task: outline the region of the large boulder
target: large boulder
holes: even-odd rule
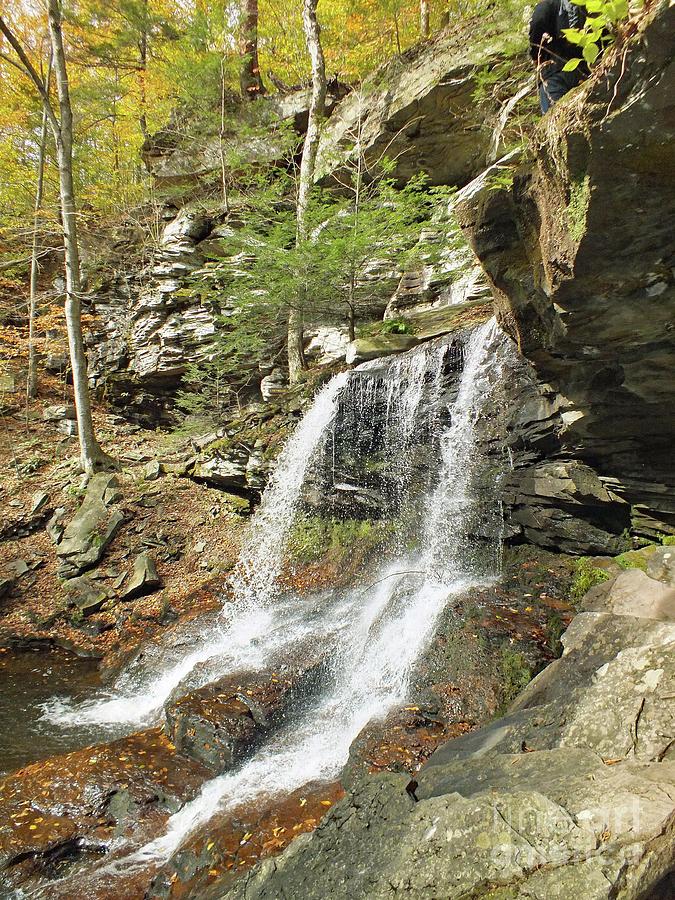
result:
[[[75,577],[98,563],[124,521],[124,515],[117,503],[121,498],[117,476],[105,473],[100,473],[93,476],[89,481],[84,499],[73,518],[66,526],[57,544],[56,552],[59,559],[59,575],[68,578]]]
[[[488,161],[494,146],[500,101],[515,93],[527,70],[525,24],[520,15],[505,4],[496,4],[386,63],[367,78],[360,89],[353,92],[337,106],[323,132],[317,162],[318,176],[325,179],[333,173],[340,173],[356,152],[364,153],[367,161],[373,162],[385,155],[395,161],[395,175],[402,183],[421,172],[426,172],[432,184],[464,184],[480,172]],[[507,59],[511,61],[510,74],[494,78],[496,94],[486,103],[477,103],[480,81],[488,70]]]
[[[315,689],[323,672],[324,662],[310,652],[309,657],[282,672],[260,672],[226,676],[179,699],[169,701],[165,708],[167,733],[179,752],[194,759],[220,773],[231,769],[252,752],[273,729],[278,726],[300,697],[305,697]]]

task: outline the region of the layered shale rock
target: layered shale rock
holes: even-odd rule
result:
[[[284,665],[281,672],[260,672],[226,676],[177,700],[169,701],[165,708],[167,733],[178,752],[193,759],[220,773],[231,769],[254,751],[264,738],[288,716],[301,699],[314,692],[324,672],[324,661],[311,653],[292,666]]]
[[[561,102],[540,126],[535,146],[536,162],[516,169],[499,165],[461,193],[456,208],[461,223],[493,286],[499,320],[534,364],[538,378],[562,399],[564,428],[560,438],[567,455],[594,469],[608,490],[628,503],[632,530],[646,536],[675,530],[672,465],[674,430],[672,370],[675,363],[675,341],[672,330],[675,301],[672,236],[675,231],[675,125],[674,8],[663,3],[642,20],[637,35],[624,47],[609,54],[601,73]],[[502,186],[512,172],[513,187]]]

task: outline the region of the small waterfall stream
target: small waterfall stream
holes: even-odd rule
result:
[[[166,859],[215,814],[261,797],[290,792],[309,782],[336,778],[346,761],[351,743],[369,721],[404,703],[413,666],[431,638],[440,613],[457,593],[497,575],[501,517],[494,480],[481,481],[484,464],[477,428],[499,378],[507,342],[493,320],[474,330],[462,348],[433,344],[384,365],[369,364],[335,378],[322,389],[283,452],[252,527],[251,540],[233,576],[234,603],[226,605],[210,636],[162,671],[148,674],[149,660],[123,677],[112,696],[75,708],[53,706],[45,711],[51,721],[66,725],[76,721],[133,725],[154,722],[171,693],[231,672],[260,668],[289,652],[309,637],[331,649],[331,675],[319,696],[238,769],[206,782],[197,798],[170,818],[166,832],[131,856],[109,863],[104,871],[119,871],[133,865]],[[349,454],[365,447],[379,459],[375,476],[365,466],[363,478],[378,477],[385,490],[383,516],[397,516],[400,526],[392,539],[390,551],[368,579],[372,584],[301,599],[281,589],[279,579],[290,530],[312,480],[328,484],[328,504],[369,490],[350,470]],[[447,367],[460,372],[448,396]],[[427,455],[422,462],[417,455],[423,443]],[[196,680],[193,673],[210,660]]]

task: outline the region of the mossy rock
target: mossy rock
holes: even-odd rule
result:
[[[250,514],[251,510],[251,504],[249,499],[229,492],[223,492],[222,497],[223,502],[227,510],[238,515],[243,516]]]

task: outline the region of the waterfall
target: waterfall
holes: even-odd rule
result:
[[[406,700],[410,675],[419,656],[431,638],[440,614],[456,594],[497,574],[495,546],[489,559],[477,552],[471,524],[477,507],[496,507],[496,486],[492,482],[492,496],[477,496],[476,487],[482,464],[478,429],[495,384],[499,381],[505,341],[493,320],[473,332],[463,350],[464,362],[456,397],[445,411],[430,412],[437,423],[449,419],[449,424],[441,428],[438,441],[439,463],[435,478],[422,497],[423,523],[418,547],[391,560],[375,573],[371,587],[352,589],[321,614],[317,636],[335,628],[335,608],[346,620],[340,634],[331,682],[298,720],[277,732],[257,754],[238,769],[208,781],[196,799],[170,818],[166,832],[130,857],[110,863],[105,871],[127,870],[128,866],[167,859],[194,831],[218,813],[261,797],[290,792],[309,782],[336,778],[346,761],[352,741],[369,721],[382,717]],[[422,395],[438,402],[440,392],[435,374],[442,364],[431,349],[426,356],[395,364],[400,389],[385,397],[384,408],[390,412],[406,409],[417,422]],[[499,542],[498,511],[492,515],[493,545]],[[364,396],[375,391],[374,385],[351,385]],[[402,430],[404,444],[409,443],[412,430],[408,422]],[[333,457],[324,440],[323,462]],[[361,370],[349,380],[359,379],[372,370]],[[289,645],[298,634],[286,634]],[[414,402],[408,391],[420,395]]]
[[[320,391],[281,453],[259,509],[253,519],[247,542],[229,582],[233,602],[225,605],[206,640],[196,640],[196,645],[186,653],[175,652],[175,648],[149,648],[142,660],[124,673],[106,697],[80,704],[54,700],[43,708],[43,718],[50,723],[80,728],[84,725],[109,726],[112,733],[119,733],[119,726],[151,724],[159,719],[165,702],[185,679],[197,672],[202,676],[193,679],[188,687],[195,687],[228,671],[260,669],[279,646],[283,646],[285,634],[296,633],[299,640],[308,633],[303,620],[287,603],[274,610],[271,603],[278,593],[278,581],[286,542],[306,474],[335,417],[338,399],[347,382],[348,374],[338,374]],[[203,665],[213,660],[218,662],[214,670]]]
[[[301,490],[309,467],[335,418],[338,400],[348,380],[348,374],[342,373],[333,377],[319,393],[279,456],[259,509],[253,519],[251,532],[231,580],[235,602],[264,606],[278,594],[278,581],[289,535]]]

